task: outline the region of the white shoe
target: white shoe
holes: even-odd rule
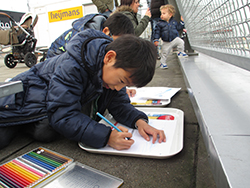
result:
[[[189,56],[184,52],[179,52],[178,55],[178,57],[185,57],[185,58]]]
[[[167,69],[169,67],[167,65],[161,64],[160,63],[160,68],[163,69]]]

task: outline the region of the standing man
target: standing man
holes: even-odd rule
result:
[[[92,1],[96,6],[98,10],[99,13],[104,15],[108,17],[109,17],[109,16],[116,8],[117,6],[118,8],[118,1],[116,0],[92,0]]]

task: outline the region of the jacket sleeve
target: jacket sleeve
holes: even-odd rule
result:
[[[139,23],[135,28],[135,35],[139,37],[144,31],[146,28],[149,22],[150,18],[148,16],[144,16],[140,21]]]
[[[138,110],[132,105],[130,104],[130,100],[127,94],[126,93],[126,88],[124,88],[118,92],[117,93],[112,100],[112,101],[109,107],[108,108],[109,112],[111,113],[115,120],[129,127],[134,128],[135,128],[135,124],[137,120],[142,119],[146,120],[147,122],[148,118],[147,115],[143,112]]]
[[[134,27],[135,33],[135,35],[139,37],[143,32],[146,28],[149,22],[150,18],[148,16],[144,16],[137,25],[137,21],[133,14],[134,13],[128,12],[124,12],[125,15],[129,17]]]
[[[58,132],[69,139],[84,143],[92,147],[99,148],[104,147],[107,143],[111,132],[110,128],[93,120],[89,117],[81,112],[82,105],[81,102],[81,97],[84,92],[87,85],[86,81],[82,75],[86,75],[86,72],[80,66],[78,63],[74,62],[73,57],[61,62],[60,66],[56,68],[54,74],[51,78],[50,85],[48,90],[47,99],[47,111],[50,123],[53,128]]]
[[[176,27],[178,31],[182,30],[185,26],[184,22],[183,21],[179,21],[181,22],[177,23],[177,27]]]
[[[70,29],[66,31],[57,38],[51,45],[47,52],[46,58],[50,58],[54,56],[59,55],[65,52],[66,51],[65,47],[67,43],[71,38],[72,37],[72,33],[74,30],[72,29]]]

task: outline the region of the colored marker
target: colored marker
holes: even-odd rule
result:
[[[123,132],[113,124],[107,119],[98,112],[96,114],[104,120],[115,129],[119,132]],[[128,139],[131,139],[127,137],[126,139],[130,140]]]

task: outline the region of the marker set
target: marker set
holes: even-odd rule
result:
[[[17,188],[28,187],[33,187],[53,174],[66,166],[74,160],[57,153],[50,150],[39,147],[39,148],[27,153],[8,162],[0,166],[0,188],[11,187]]]

